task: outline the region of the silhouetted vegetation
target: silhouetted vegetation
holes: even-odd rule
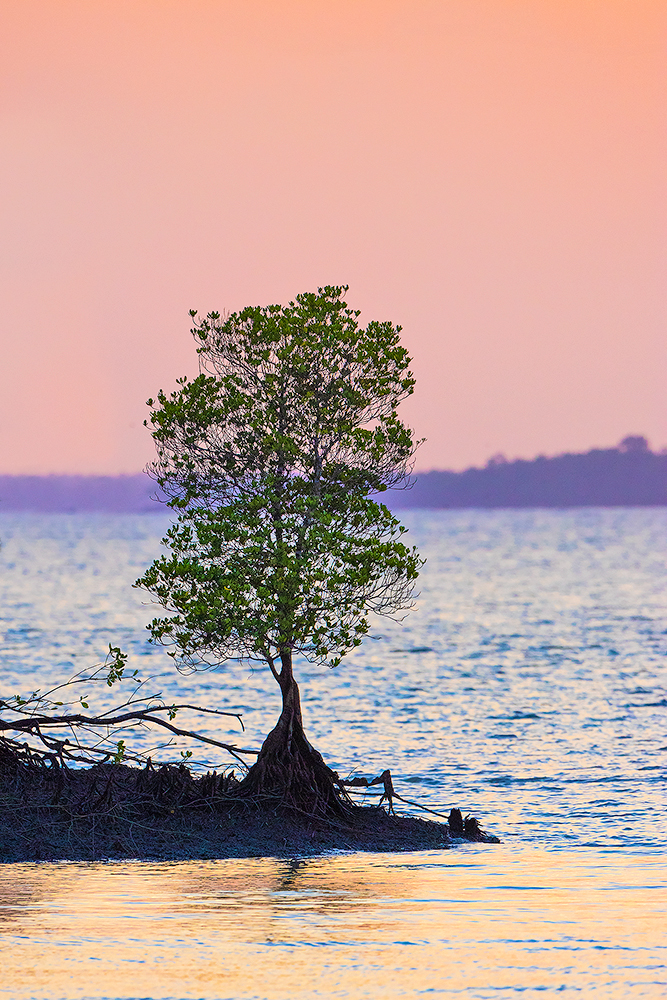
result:
[[[651,506],[667,504],[667,454],[650,452],[645,438],[633,435],[625,438],[617,448],[593,449],[586,453],[571,453],[549,458],[541,456],[531,461],[520,459],[508,461],[501,455],[494,456],[484,468],[471,468],[462,472],[434,471],[417,475],[412,490],[394,493],[387,501],[392,508],[559,508],[593,506]]]
[[[145,472],[133,475],[112,476],[60,475],[0,475],[0,512],[22,511],[40,513],[79,513],[94,512],[117,513],[164,513],[164,508],[154,498],[158,491]]]

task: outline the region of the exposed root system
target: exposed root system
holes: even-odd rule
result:
[[[316,766],[326,770],[327,786],[312,789],[313,798],[304,797],[302,785],[280,782],[268,763],[257,776],[249,775],[258,785],[225,773],[194,776],[185,765],[137,768],[111,762],[78,769],[36,765],[0,745],[0,861],[121,858],[216,858],[239,856],[278,856],[319,853],[331,849],[383,851],[441,849],[451,845],[453,837],[495,843],[497,839],[482,832],[475,820],[453,809],[447,823],[393,815],[380,806],[355,805],[343,782],[317,755]],[[374,782],[387,788],[388,771]],[[364,779],[353,779],[350,789],[363,786]],[[265,791],[274,782],[274,792]]]
[[[299,727],[288,741],[282,740],[276,729],[267,737],[256,762],[238,786],[238,796],[252,801],[274,799],[283,807],[313,818],[345,818],[353,807],[352,801],[337,773],[328,767],[320,754],[312,747]]]

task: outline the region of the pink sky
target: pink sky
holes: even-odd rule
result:
[[[147,397],[196,368],[187,312],[287,301],[297,293],[331,283],[350,284],[348,302],[370,318],[400,322],[418,382],[404,415],[427,441],[420,451],[418,468],[464,468],[500,451],[511,457],[612,445],[628,433],[645,433],[655,448],[667,445],[665,326],[667,5],[661,0],[222,0],[3,0],[0,16],[1,251],[0,302],[0,473],[134,472],[152,457],[152,440],[142,425]]]

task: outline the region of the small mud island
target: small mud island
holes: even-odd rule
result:
[[[338,816],[307,816],[268,796],[261,800],[244,795],[241,782],[232,777],[210,773],[196,778],[185,765],[138,768],[112,763],[77,769],[28,766],[0,746],[0,862],[125,859],[180,860],[311,855],[333,850],[385,852],[445,849],[464,840],[496,844],[499,840],[481,830],[476,820],[452,809],[446,822],[392,814],[381,805],[365,806],[342,800]]]

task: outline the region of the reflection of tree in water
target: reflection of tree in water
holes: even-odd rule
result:
[[[304,925],[301,920],[289,921],[282,919],[303,912],[310,926],[320,926],[319,935],[329,918],[357,914],[351,926],[363,915],[364,926],[386,924],[386,902],[395,900],[397,910],[420,895],[421,865],[406,867],[401,860],[386,855],[356,855],[285,859],[235,859],[222,861],[176,864],[164,870],[165,885],[173,895],[175,911],[190,908],[195,900],[206,909],[211,921],[224,923],[224,937],[231,941],[294,941],[303,939]]]
[[[307,894],[309,910],[325,915],[329,913],[361,908],[390,899],[404,900],[413,898],[417,888],[418,871],[404,868],[397,860],[381,855],[356,855],[346,857],[332,857],[305,859],[295,868],[282,876],[294,893]],[[289,905],[295,906],[298,900],[293,900]]]
[[[306,859],[295,858],[288,861],[285,869],[279,879],[279,886],[282,891],[298,890],[299,886],[297,884],[298,876],[302,869],[306,868],[307,864]]]

